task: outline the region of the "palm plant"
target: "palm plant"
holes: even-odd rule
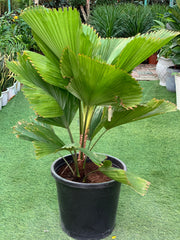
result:
[[[66,150],[71,153],[74,161],[75,169],[71,169],[73,175],[77,178],[85,180],[85,171],[87,156],[98,166],[98,170],[115,180],[127,184],[143,195],[146,191],[149,184],[146,180],[137,177],[130,173],[120,169],[114,168],[109,160],[104,160],[104,155],[100,155],[92,152],[93,147],[104,134],[111,129],[120,125],[157,115],[169,111],[175,111],[175,106],[167,101],[153,99],[145,104],[141,104],[142,98],[142,89],[136,80],[131,77],[130,72],[139,64],[146,59],[178,34],[165,30],[142,35],[138,35],[132,38],[123,39],[106,39],[100,38],[90,26],[81,23],[79,14],[76,9],[67,8],[56,10],[52,10],[41,7],[27,9],[22,13],[22,17],[31,27],[36,41],[44,55],[29,51],[24,51],[23,55],[19,54],[17,62],[9,62],[8,65],[12,72],[16,73],[16,79],[24,84],[24,93],[37,114],[36,121],[31,123],[21,122],[15,129],[17,136],[23,139],[33,142],[37,158],[42,157],[48,154],[54,153]],[[77,112],[79,113],[79,140],[75,140],[71,132],[70,125]],[[71,143],[67,144],[54,132],[53,126],[66,129],[70,139]]]
[[[169,21],[168,23],[171,29],[175,31],[180,31],[180,1],[178,0],[177,0],[177,4],[172,7],[169,11],[169,12],[165,14],[165,19],[166,17]],[[176,67],[180,69],[180,36],[178,36],[172,41],[171,52],[172,50],[171,58],[173,62],[176,66]]]
[[[119,7],[115,7],[112,5],[105,5],[101,6],[97,6],[93,11],[89,19],[88,23],[94,27],[101,37],[116,37],[121,34],[119,34],[121,30],[121,15],[123,10],[124,9]]]
[[[153,18],[152,13],[150,8],[147,8],[143,6],[133,6],[133,4],[127,4],[125,7],[125,8],[122,15],[121,28],[120,35],[118,36],[125,37],[129,37],[134,36],[139,33],[143,34],[144,33],[148,32],[152,26],[153,20]]]

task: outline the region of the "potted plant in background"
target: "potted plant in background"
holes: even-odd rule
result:
[[[9,69],[6,68],[5,57],[5,55],[1,55],[3,56],[0,56],[0,84],[2,99],[2,106],[3,106],[7,105],[9,98],[9,90],[7,89],[8,85],[9,76],[8,78]]]
[[[2,106],[3,106],[7,105],[8,101],[13,97],[14,97],[16,93],[16,89],[14,83],[15,81],[13,77],[13,73],[8,69],[6,65],[6,61],[11,61],[13,59],[12,54],[8,55],[5,54],[0,57],[0,85],[2,93]]]
[[[174,92],[175,92],[175,79],[173,74],[171,73],[175,72],[178,72],[180,68],[179,66],[180,64],[180,37],[178,36],[175,38],[161,49],[159,55],[159,59],[156,67],[156,71],[160,80],[160,85],[165,86],[166,86],[167,90]],[[157,25],[152,29],[167,29],[173,31],[180,31],[180,9],[179,4],[180,6],[180,1],[178,0],[177,0],[177,4],[175,5],[171,8],[161,17],[161,21],[155,21]]]
[[[18,55],[18,61],[9,62],[8,66],[15,75],[17,80],[24,84],[23,92],[38,115],[33,123],[20,122],[15,129],[17,136],[23,139],[33,142],[38,158],[50,154],[62,151],[68,151],[69,155],[60,158],[53,163],[51,169],[52,174],[56,180],[62,227],[67,234],[77,239],[100,239],[110,234],[114,227],[120,187],[121,183],[127,184],[143,196],[149,186],[149,182],[128,172],[123,162],[116,158],[103,154],[93,153],[93,148],[104,134],[111,129],[120,125],[175,110],[175,106],[163,100],[153,99],[145,104],[141,104],[142,96],[142,89],[138,83],[130,74],[132,70],[178,34],[164,30],[125,39],[108,39],[100,38],[90,26],[81,23],[79,12],[75,9],[68,8],[53,10],[39,7],[27,9],[22,13],[22,17],[31,27],[36,41],[44,55],[28,51]],[[71,123],[77,112],[79,117],[79,138],[75,140],[70,128]],[[66,129],[71,143],[65,143],[53,129],[54,126]]]
[[[175,79],[174,73],[176,73],[180,72],[180,38],[178,35],[172,45],[172,49],[171,47],[172,52],[171,59],[174,64],[174,66],[172,66],[168,67],[167,72],[167,74],[166,87],[168,91],[176,92]]]
[[[169,66],[174,66],[174,64],[171,58],[172,50],[171,52],[171,47],[172,43],[170,41],[168,44],[162,47],[158,55],[158,61],[156,67],[156,72],[160,81],[159,84],[162,86],[166,86],[167,79],[168,77],[168,73],[167,71]]]
[[[180,72],[180,36],[177,36],[176,38],[172,40],[171,51],[172,52],[170,57],[174,64],[174,66],[169,67],[168,70],[168,75],[167,82],[166,86],[167,90],[175,92],[176,91],[175,82],[175,78],[173,73]],[[178,0],[176,5],[173,6],[168,12],[165,16],[168,20],[168,26],[171,30],[176,31],[180,31],[180,1]]]

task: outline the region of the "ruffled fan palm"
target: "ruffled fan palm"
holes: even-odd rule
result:
[[[98,167],[99,165],[99,170],[114,180],[122,182],[134,188],[138,192],[143,195],[148,187],[149,183],[145,180],[119,169],[113,168],[108,160],[102,161],[105,158],[91,151],[93,147],[103,134],[112,128],[127,123],[150,117],[170,111],[175,111],[175,106],[167,101],[153,99],[145,104],[141,105],[142,95],[142,90],[138,83],[130,74],[133,69],[173,38],[178,34],[164,30],[136,36],[132,38],[120,39],[106,39],[100,38],[90,26],[82,24],[77,10],[67,9],[52,10],[41,7],[36,8],[29,8],[22,13],[22,17],[29,25],[32,29],[34,37],[43,54],[27,51],[18,56],[18,61],[8,63],[9,68],[16,74],[16,79],[24,84],[24,93],[38,116],[36,122],[30,123],[21,122],[16,128],[16,132],[19,137],[33,142],[37,157],[41,157],[46,155],[64,150],[70,151],[73,155],[76,168],[74,173],[79,177],[81,170],[85,167],[87,155]],[[75,141],[70,130],[70,125],[78,110],[79,114],[79,134],[80,140]],[[52,125],[67,129],[72,144],[67,144],[54,133]],[[88,148],[85,147],[88,140]],[[76,158],[78,152],[79,159]]]

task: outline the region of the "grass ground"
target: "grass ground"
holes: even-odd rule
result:
[[[121,193],[118,210],[116,227],[111,235],[104,240],[111,240],[113,235],[118,240],[178,240],[180,235],[180,189],[179,185],[180,159],[180,112],[177,111],[152,118],[124,125],[108,133],[96,147],[97,151],[106,153],[118,157],[126,163],[128,170],[150,181],[151,186],[146,196],[142,197],[137,194],[127,187],[123,185],[121,189]],[[20,93],[6,105],[0,113],[0,239],[5,240],[68,240],[72,239],[65,234],[59,226],[59,217],[55,183],[50,173],[50,167],[52,162],[58,156],[49,156],[36,161],[31,143],[16,139],[12,132],[12,127],[20,120],[30,120],[34,115],[22,93]],[[175,93],[168,92],[164,87],[160,87],[157,81],[151,82],[141,82],[144,93],[144,100],[148,100],[154,97],[159,99],[164,98],[175,103]],[[72,127],[75,132],[76,121],[74,121]]]

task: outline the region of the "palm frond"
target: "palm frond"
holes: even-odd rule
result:
[[[66,87],[68,83],[68,79],[63,78],[61,74],[60,68],[60,64],[58,61],[58,64],[55,64],[46,57],[40,54],[34,52],[26,51],[24,53],[28,58],[28,59],[39,74],[45,82],[49,82],[48,83],[61,88],[65,88],[65,85]]]
[[[111,121],[107,121],[104,123],[104,127],[108,130],[117,126],[131,122],[151,117],[162,114],[167,112],[176,111],[176,106],[173,104],[167,101],[162,100],[152,99],[147,103],[143,105],[139,105],[131,109],[125,109],[121,107],[119,110],[117,108],[113,113],[113,117],[112,115]]]
[[[73,95],[82,100],[85,105],[90,106],[105,105],[109,105],[114,104],[118,102],[127,106],[134,106],[140,102],[141,96],[141,89],[138,83],[130,75],[125,72],[110,65],[92,59],[86,56],[82,55],[77,56],[70,50],[66,49],[63,55],[61,62],[61,68],[63,76],[66,77],[72,78],[70,83],[67,88]]]
[[[52,128],[52,127],[45,125],[35,123],[19,122],[17,126],[15,127],[14,128],[14,132],[17,136],[18,137],[25,140],[33,142],[34,145],[37,158],[44,157],[42,156],[60,151],[63,146],[65,145],[63,141],[57,136]]]
[[[100,168],[99,166],[99,171],[100,171],[106,175],[110,178],[118,182],[125,184],[129,186],[138,193],[143,196],[144,196],[147,191],[148,187],[149,189],[150,182],[149,182],[146,180],[136,176],[133,174],[124,170],[116,168],[111,166],[112,165],[111,161],[107,160],[106,159],[103,163],[103,164]]]
[[[148,33],[140,35],[137,35],[128,42],[123,49],[119,55],[113,62],[116,66],[117,67],[126,71],[126,72],[130,72],[137,66],[141,63],[167,43],[172,39],[180,33],[176,32],[173,32],[165,30],[160,30],[160,31]]]
[[[63,11],[60,7],[58,10],[54,9],[53,10],[42,7],[37,7],[35,8],[30,8],[26,10],[21,14],[22,18],[26,21],[38,38],[36,40],[40,39],[44,44],[48,47],[57,58],[60,59],[62,53],[64,48],[68,46],[76,53],[78,53],[79,47],[79,39],[82,32],[81,23],[79,13],[76,9],[72,10],[72,8],[64,8]],[[42,44],[40,43],[40,44],[42,48]],[[37,43],[38,45],[38,40]]]
[[[92,140],[97,133],[101,130],[104,125],[104,123],[107,119],[107,109],[106,107],[102,107],[100,106],[96,108],[91,119],[91,120],[88,133],[88,137],[91,142]]]

